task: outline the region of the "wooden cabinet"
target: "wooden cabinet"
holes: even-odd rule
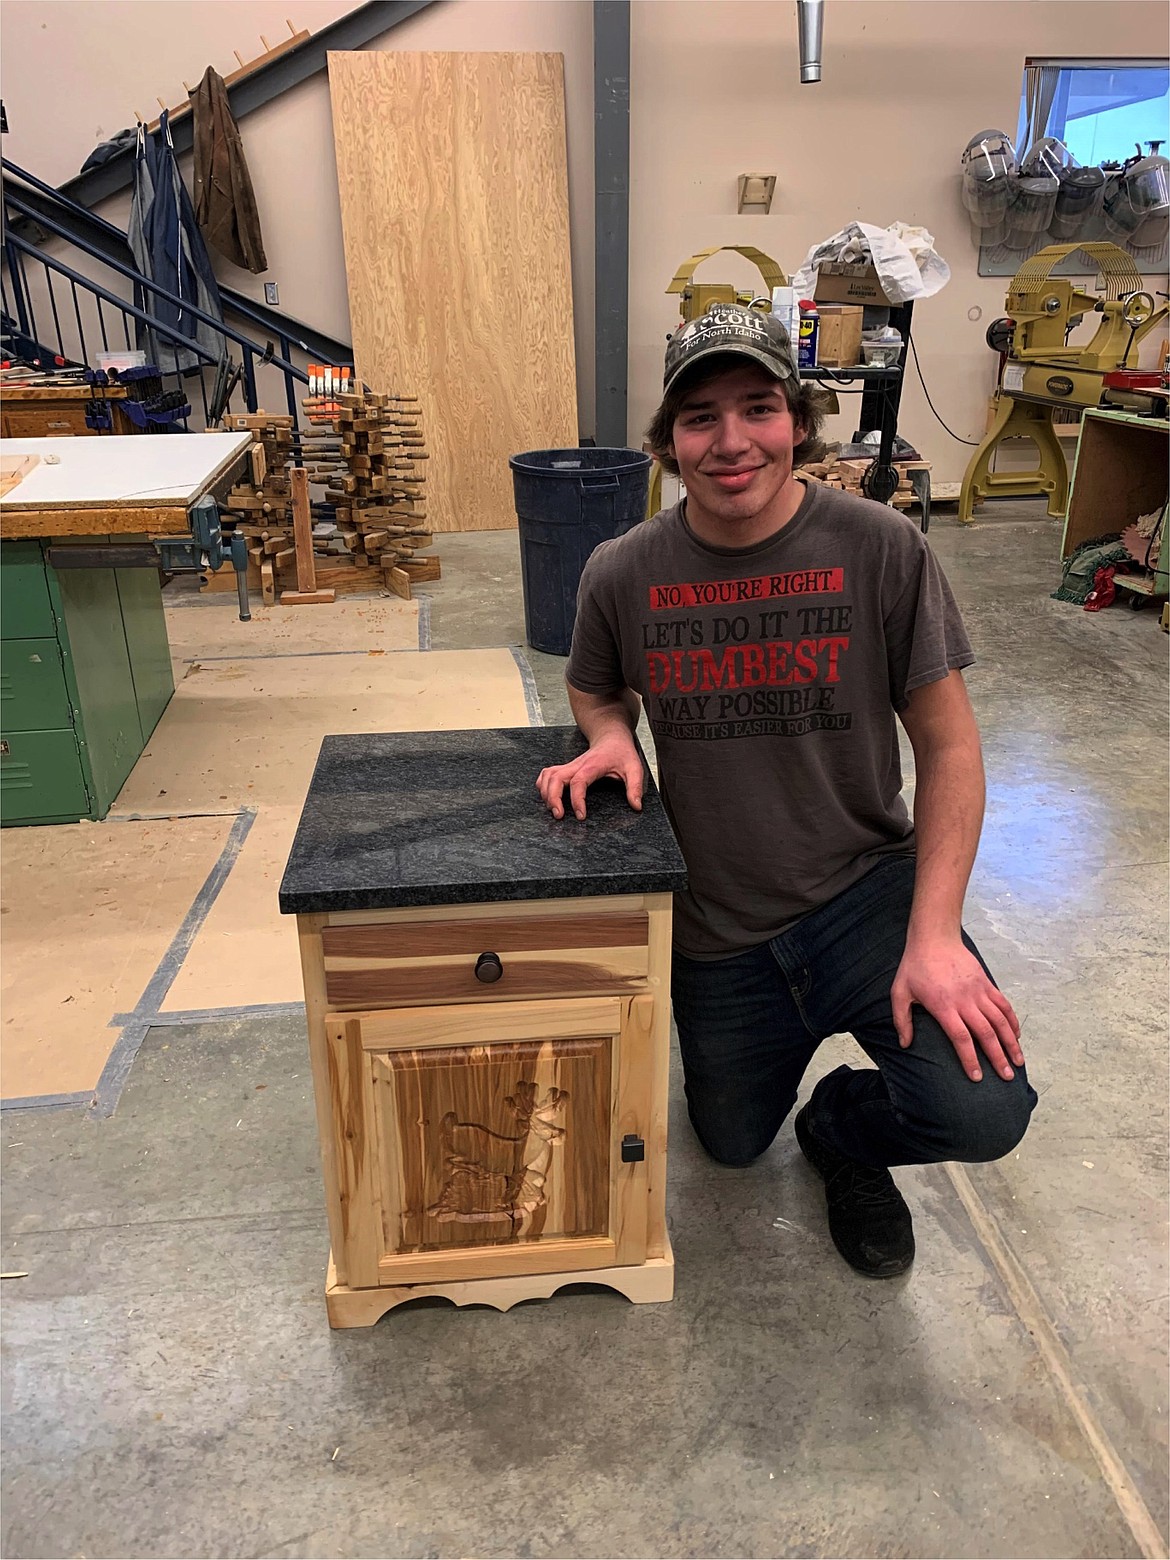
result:
[[[64,383],[56,386],[38,383],[5,385],[0,418],[0,433],[5,438],[58,438],[72,436],[94,436],[104,431],[101,427],[90,425],[86,414],[96,416],[99,421],[108,416],[110,434],[137,434],[144,431],[132,422],[120,403],[126,392],[118,386],[110,386],[98,391],[84,383]],[[95,402],[101,409],[95,412]]]
[[[576,1280],[603,1282],[637,1300],[666,1300],[672,1294],[673,1266],[665,1224],[666,1081],[669,1038],[670,894],[298,916],[307,1012],[332,1249],[327,1301],[332,1326],[368,1325],[393,1306],[423,1293],[506,1307]]]
[[[1165,419],[1121,411],[1092,408],[1084,412],[1062,540],[1061,557],[1068,558],[1080,544],[1091,539],[1123,531],[1143,515],[1163,509],[1167,502],[1170,465],[1170,423]],[[1165,597],[1170,591],[1170,555],[1164,542],[1156,570],[1139,575],[1117,574],[1115,583],[1138,598],[1150,596]]]

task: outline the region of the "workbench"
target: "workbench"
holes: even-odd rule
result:
[[[0,432],[4,439],[53,438],[64,436],[135,435],[146,431],[135,424],[119,404],[127,399],[126,388],[113,384],[99,388],[83,382],[47,382],[39,378],[31,382],[4,383],[0,390]],[[108,416],[111,426],[107,428],[93,427],[86,417]]]
[[[248,463],[251,435],[213,433],[129,438],[0,439],[0,457],[36,456],[38,460],[0,505],[0,824],[72,822],[105,817],[174,691],[156,554],[146,544],[154,537],[182,538],[190,534],[192,508],[207,497],[222,495]]]
[[[1140,516],[1165,507],[1170,485],[1170,420],[1128,411],[1091,408],[1084,411],[1079,434],[1062,539],[1061,559],[1068,558],[1082,542],[1123,531]],[[1115,583],[1136,597],[1166,597],[1170,588],[1170,552],[1164,536],[1157,572],[1142,576],[1117,573]]]
[[[206,494],[224,492],[244,469],[252,442],[251,433],[162,434],[130,442],[119,439],[34,438],[0,440],[0,456],[32,455],[40,461],[0,504],[0,540],[35,537],[72,537],[102,535],[182,535],[189,530],[189,509]]]
[[[664,1216],[672,892],[685,886],[685,867],[650,775],[638,813],[615,781],[590,788],[586,820],[551,818],[534,787],[540,768],[576,759],[587,745],[575,727],[328,736],[323,744],[280,890],[280,909],[298,917],[309,1041],[331,1246],[325,1301],[334,1327],[366,1326],[402,1302],[426,1295],[505,1308],[578,1280],[610,1286],[637,1303],[670,1299],[674,1265]]]

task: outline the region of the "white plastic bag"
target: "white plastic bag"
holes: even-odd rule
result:
[[[895,222],[885,229],[864,223],[853,223],[809,251],[793,282],[798,297],[812,297],[820,264],[826,261],[842,261],[846,263],[873,263],[886,296],[893,305],[936,294],[950,279],[950,267],[935,250],[933,237],[926,229]]]

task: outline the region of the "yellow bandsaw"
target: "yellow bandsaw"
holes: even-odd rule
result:
[[[787,285],[786,275],[776,262],[757,248],[750,246],[733,246],[727,245],[699,251],[681,265],[665,292],[680,295],[681,316],[684,322],[701,317],[713,303],[739,303],[749,307],[757,294],[728,284],[694,284],[693,277],[696,269],[703,261],[720,252],[737,252],[756,265],[764,280],[766,294],[770,301],[774,287]]]
[[[988,333],[989,346],[1006,353],[995,421],[969,461],[961,487],[958,519],[969,524],[975,503],[986,496],[1047,496],[1049,515],[1062,515],[1067,507],[1069,481],[1065,457],[1053,427],[1052,409],[1059,406],[1094,407],[1107,402],[1105,375],[1126,367],[1137,344],[1168,315],[1167,306],[1157,307],[1154,295],[1142,289],[1142,279],[1128,253],[1108,241],[1049,245],[1027,261],[1014,276],[1006,297],[1007,320],[994,322]],[[1038,449],[1038,465],[1030,471],[1000,473],[989,469],[1001,440],[1022,437],[1030,439]],[[1094,263],[1104,290],[1100,294],[1085,291],[1068,278],[1051,276],[1054,267],[1078,250]],[[1101,315],[1097,332],[1087,344],[1067,346],[1067,335],[1088,312]]]
[[[769,306],[774,288],[787,285],[787,278],[783,270],[772,258],[753,246],[728,246],[714,247],[697,252],[679,267],[666,292],[679,295],[682,324],[700,317],[714,304],[735,302],[748,307],[762,296],[760,292],[739,288],[727,283],[693,283],[694,272],[700,264],[714,255],[723,252],[738,253],[755,264],[763,279]],[[661,508],[662,486],[662,467],[654,461],[650,483],[647,516],[653,516]]]

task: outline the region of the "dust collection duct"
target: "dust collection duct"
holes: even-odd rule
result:
[[[802,84],[819,82],[821,78],[821,62],[823,19],[823,0],[797,0],[798,12],[800,63],[800,80]]]

